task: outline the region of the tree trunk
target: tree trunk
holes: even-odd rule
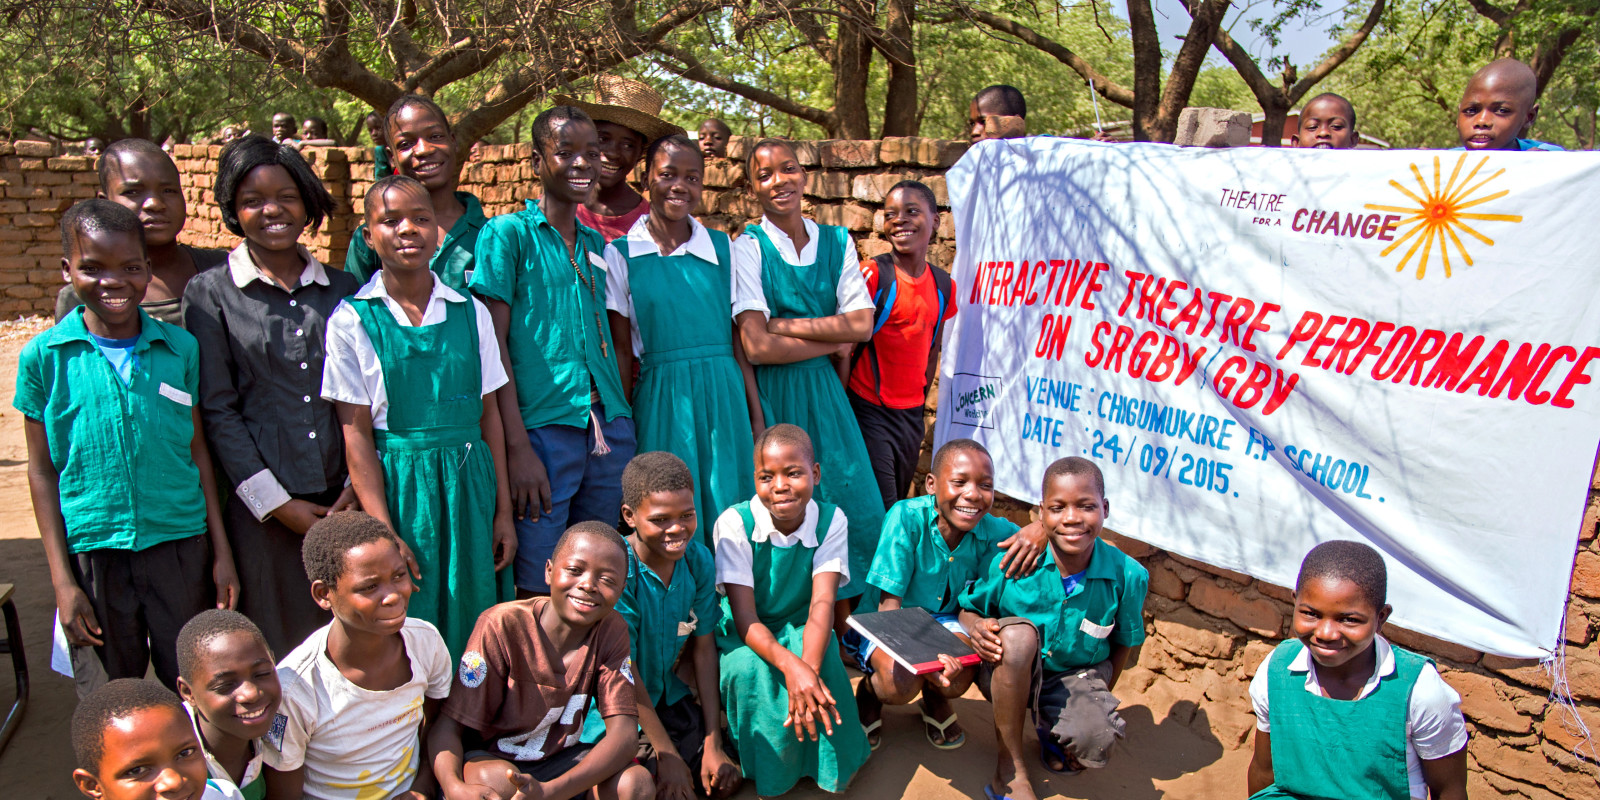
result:
[[[833,90],[835,127],[827,133],[833,138],[852,139],[871,139],[866,99],[872,48],[871,42],[858,25],[846,19],[839,22],[835,36],[833,60],[834,84]],[[855,10],[861,10],[857,4],[851,4]],[[870,6],[864,11],[870,14]]]
[[[1275,97],[1260,101],[1265,114],[1262,130],[1261,143],[1262,147],[1282,147],[1282,133],[1290,109],[1286,98],[1280,93]]]
[[[881,137],[918,135],[920,126],[917,69],[913,38],[914,32],[915,0],[888,0],[886,12],[884,53],[888,66],[887,91]]]
[[[1135,141],[1154,141],[1161,90],[1161,46],[1153,15],[1151,0],[1127,0],[1134,59],[1133,97],[1133,124]]]

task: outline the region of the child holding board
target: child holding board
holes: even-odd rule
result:
[[[748,227],[733,249],[736,278],[746,284],[742,293],[761,304],[737,315],[743,347],[755,370],[765,422],[796,424],[819,442],[821,478],[816,487],[819,499],[837,505],[849,522],[849,565],[853,575],[866,575],[875,552],[884,510],[862,435],[830,356],[846,357],[854,343],[869,339],[874,307],[856,263],[855,249],[845,228],[819,225],[801,215],[805,172],[789,142],[769,138],[755,144],[747,161],[747,174],[751,190],[765,212],[761,224]],[[860,596],[864,582],[850,581],[840,589],[840,600]],[[837,614],[836,627],[842,631],[844,614]]]
[[[740,296],[732,279],[731,248],[727,234],[710,231],[691,215],[701,199],[704,156],[686,136],[674,135],[652,143],[646,157],[650,210],[625,236],[605,247],[608,270],[607,306],[614,320],[613,340],[633,343],[617,352],[625,385],[631,377],[634,353],[643,363],[633,397],[640,452],[664,450],[680,457],[694,476],[694,503],[700,519],[711,519],[722,510],[751,496],[754,489],[751,474],[752,429],[763,427],[753,374],[734,333],[733,318],[742,311],[762,308],[762,301]],[[698,538],[708,544],[709,531]]]
[[[517,545],[511,518],[499,408],[490,395],[507,382],[487,308],[444,284],[429,268],[438,233],[427,189],[414,179],[396,175],[377,182],[366,194],[364,234],[384,267],[329,319],[327,367],[321,395],[336,403],[345,434],[353,485],[364,509],[398,533],[421,584],[410,603],[410,614],[437,625],[454,655],[460,654],[480,612],[511,595],[510,573],[494,574],[511,563]]]

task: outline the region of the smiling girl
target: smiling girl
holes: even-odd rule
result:
[[[763,426],[753,373],[734,334],[733,319],[742,311],[761,308],[761,298],[741,297],[732,279],[731,248],[727,235],[707,229],[690,214],[701,200],[704,156],[685,135],[674,135],[651,144],[646,163],[650,210],[625,236],[605,247],[608,270],[607,306],[613,317],[613,341],[633,343],[618,350],[625,383],[633,374],[632,361],[636,353],[643,365],[632,397],[640,452],[667,450],[683,460],[694,477],[696,511],[700,519],[712,519],[724,509],[751,496],[753,431]],[[698,539],[709,546],[709,530]]]
[[[346,488],[343,446],[332,404],[321,399],[324,324],[339,302],[359,287],[353,276],[323,267],[299,241],[305,230],[316,230],[336,206],[296,149],[250,135],[226,145],[221,154],[214,193],[225,226],[245,240],[229,254],[226,267],[202,272],[189,282],[184,294],[184,324],[200,343],[200,405],[207,441],[236,495],[225,511],[225,524],[234,551],[251,555],[240,561],[241,611],[258,624],[274,652],[287,652],[329,618],[311,599],[300,556],[303,533],[320,517],[354,503],[354,493]]]
[[[364,509],[399,534],[406,557],[419,577],[409,614],[437,625],[453,655],[460,655],[481,611],[514,595],[508,570],[496,575],[512,562],[517,546],[506,479],[503,428],[493,392],[507,383],[488,308],[444,284],[429,268],[438,232],[426,187],[414,179],[396,175],[379,181],[366,193],[364,235],[384,267],[328,320],[328,363],[320,395],[335,403],[343,430],[352,483]]]
[[[852,266],[858,256],[846,229],[816,224],[800,212],[806,175],[790,142],[768,138],[753,145],[747,163],[747,181],[765,214],[759,225],[750,225],[732,248],[736,280],[743,281],[752,306],[737,315],[744,352],[753,365],[766,424],[796,424],[814,438],[822,475],[817,487],[817,499],[837,505],[849,521],[849,575],[866,576],[874,554],[884,513],[864,441],[830,357],[846,357],[854,344],[871,336],[873,305],[860,271]],[[857,580],[840,587],[840,601],[859,596],[865,582]],[[836,628],[843,631],[843,612],[836,618]]]

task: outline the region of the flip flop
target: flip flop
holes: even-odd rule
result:
[[[986,800],[1008,800],[1009,795],[997,794],[986,782],[983,788]]]
[[[882,735],[877,733],[881,729],[883,722],[882,718],[869,723],[863,724],[862,727],[867,739],[871,751],[875,751],[881,747],[882,743]]]
[[[1063,748],[1053,737],[1048,729],[1041,726],[1036,729],[1041,749],[1040,757],[1042,766],[1048,771],[1054,774],[1068,776],[1077,775],[1083,771],[1082,767],[1075,769],[1066,766],[1071,760]],[[1062,768],[1056,768],[1051,766],[1052,759],[1061,764]]]
[[[945,738],[945,733],[949,727],[957,723],[957,715],[953,710],[949,717],[942,722],[935,719],[925,712],[921,712],[921,719],[925,726],[924,731],[926,737],[931,745],[940,750],[951,750],[958,749],[963,746],[967,738],[964,731],[954,739]],[[941,740],[936,742],[930,728],[938,730]]]

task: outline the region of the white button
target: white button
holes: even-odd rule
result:
[[[297,301],[292,299],[291,300],[289,304],[292,308],[293,307],[297,306]]]
[[[297,336],[303,336],[303,329],[297,329],[295,333],[296,333]]]
[[[300,369],[304,370],[308,369],[308,363],[304,362],[303,361],[300,365]]]
[[[308,403],[312,400],[310,396],[304,396],[303,398],[304,402]]]
[[[318,437],[315,431],[313,431],[308,434],[309,439],[314,439]]]

